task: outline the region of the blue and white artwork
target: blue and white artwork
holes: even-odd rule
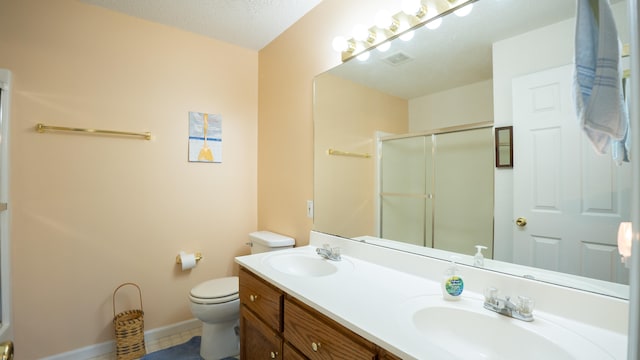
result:
[[[189,112],[189,154],[188,158],[190,162],[203,162],[222,163],[222,118],[220,114],[212,114],[193,112]]]

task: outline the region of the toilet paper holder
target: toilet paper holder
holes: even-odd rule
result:
[[[201,253],[199,252],[197,252],[194,254],[195,256],[196,263],[200,261],[203,257]],[[181,258],[179,253],[176,257],[176,264],[182,264]]]

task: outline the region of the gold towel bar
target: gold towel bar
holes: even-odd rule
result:
[[[329,148],[327,152],[329,155],[333,155],[346,156],[355,157],[370,158],[371,156],[370,154],[366,153],[357,153],[342,151]]]
[[[41,123],[37,123],[36,126],[36,131],[40,133],[47,131],[65,131],[86,133],[95,134],[119,135],[124,136],[132,136],[141,137],[147,140],[151,140],[151,133],[149,132],[140,133],[132,132],[128,132],[108,130],[89,129],[81,128],[77,128],[57,126],[48,126]]]

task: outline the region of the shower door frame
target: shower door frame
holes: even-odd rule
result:
[[[9,225],[10,224],[9,189],[9,158],[8,154],[9,148],[8,144],[9,134],[9,112],[11,81],[12,76],[10,71],[5,69],[0,69],[0,178],[0,317],[0,342],[9,341],[13,341],[13,334],[11,312],[11,277]]]
[[[382,220],[383,215],[382,206],[382,198],[386,195],[382,190],[382,144],[384,141],[419,137],[434,136],[480,129],[493,128],[494,124],[491,120],[486,122],[480,122],[425,131],[398,135],[387,135],[381,132],[376,133],[376,187],[376,229],[378,237],[383,237]],[[423,240],[426,246],[433,248],[435,243],[434,235],[435,233],[435,226],[434,221],[436,208],[434,209],[435,203],[432,201],[431,218],[431,232],[430,236],[431,240],[431,244],[426,244],[426,233],[424,234],[425,238]],[[423,195],[425,200],[433,200],[433,193]],[[433,156],[433,147],[436,146],[436,140],[432,138],[432,152],[431,156]],[[410,194],[405,196],[416,198],[420,196]],[[493,257],[493,250],[490,256]]]

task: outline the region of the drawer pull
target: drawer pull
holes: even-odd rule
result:
[[[257,301],[258,297],[258,295],[250,295],[250,297],[249,297],[251,302],[253,302]]]
[[[313,351],[315,352],[319,351],[319,350],[321,346],[321,344],[320,343],[312,342],[311,346]]]
[[[270,358],[272,359],[276,359],[278,355],[278,352],[273,352],[273,350],[270,354]]]

